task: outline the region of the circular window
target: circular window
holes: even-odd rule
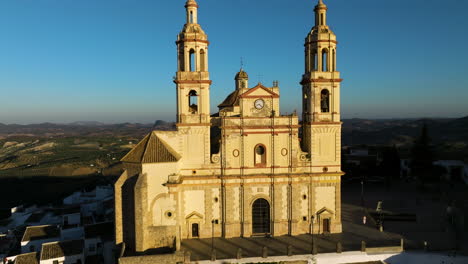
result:
[[[218,197],[215,197],[214,200],[216,202],[220,201],[219,200]]]
[[[265,152],[265,148],[262,146],[257,146],[256,151],[257,154],[259,155],[263,155]]]
[[[233,155],[234,157],[238,157],[240,154],[239,150],[235,149],[234,151],[233,149]]]
[[[323,167],[323,172],[328,172],[328,168],[327,167]]]
[[[166,217],[171,218],[173,215],[174,214],[170,211],[168,211],[165,213]]]
[[[281,151],[282,156],[286,156],[288,154],[288,150],[285,148],[284,147]]]

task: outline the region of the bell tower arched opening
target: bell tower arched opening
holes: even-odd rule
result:
[[[329,99],[330,95],[328,90],[327,89],[323,89],[321,92],[321,104],[320,102],[321,107],[321,111],[322,113],[326,113],[330,112],[330,101]]]
[[[323,49],[322,52],[322,71],[329,71],[329,65],[328,61],[329,57],[328,51],[327,49]]]
[[[204,71],[208,70],[206,68],[206,54],[204,50],[202,48],[200,51],[200,71]]]
[[[194,71],[196,71],[195,53],[195,52],[192,48],[189,52],[189,68],[190,68],[189,70],[193,72]]]
[[[190,113],[195,114],[198,112],[198,96],[196,91],[195,90],[191,90],[188,95],[189,97],[189,109]]]

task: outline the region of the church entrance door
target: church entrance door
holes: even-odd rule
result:
[[[193,223],[192,226],[192,236],[193,238],[198,237],[199,237],[199,224],[197,223]]]
[[[260,198],[255,201],[252,206],[252,222],[253,234],[268,234],[271,232],[270,229],[270,206],[267,200],[263,199]]]
[[[324,219],[323,220],[323,232],[326,233],[330,233],[330,219],[328,218]]]

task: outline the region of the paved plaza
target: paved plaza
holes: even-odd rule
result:
[[[337,243],[341,242],[343,251],[359,251],[361,247],[361,241],[365,241],[368,247],[387,247],[400,245],[400,239],[404,238],[404,250],[423,250],[425,240],[429,251],[442,251],[451,252],[455,246],[455,232],[448,228],[444,216],[446,202],[442,199],[435,199],[433,194],[415,191],[415,187],[410,184],[402,183],[395,183],[390,190],[379,184],[369,184],[365,186],[365,207],[369,210],[374,209],[378,201],[383,201],[384,210],[399,213],[413,213],[417,215],[417,222],[399,222],[385,221],[383,233],[378,230],[372,218],[364,212],[361,202],[361,185],[352,184],[343,186],[343,202],[342,207],[343,233],[326,235],[320,234],[314,234],[314,240],[317,246],[317,253],[329,253],[336,252]],[[261,237],[231,238],[215,238],[213,242],[217,259],[229,259],[236,258],[238,249],[242,249],[242,257],[258,257],[262,255],[262,248],[267,247],[269,256],[276,256],[287,255],[287,249],[290,245],[294,255],[310,254],[312,250],[312,237],[309,233],[297,236]],[[192,261],[211,259],[212,239],[206,239],[191,239],[182,241],[182,250],[190,251]],[[468,255],[468,246],[462,236],[457,254],[463,254]],[[366,224],[362,224],[362,218],[365,214],[367,218]]]
[[[366,241],[367,247],[387,247],[400,245],[400,235],[386,232],[381,232],[371,225],[364,225],[359,222],[360,217],[358,211],[362,211],[362,208],[353,205],[343,204],[342,212],[343,216],[343,233],[339,234],[314,234],[314,243],[316,243],[318,253],[327,253],[336,252],[338,242],[341,242],[343,251],[359,251],[361,248],[361,241]],[[312,237],[309,233],[297,236],[261,237],[231,238],[227,239],[223,238],[214,238],[213,243],[216,253],[217,259],[225,259],[236,258],[239,247],[242,251],[242,257],[258,257],[262,255],[262,248],[267,247],[269,256],[276,256],[287,255],[287,249],[289,245],[292,246],[292,252],[294,255],[301,254],[310,254],[312,250]],[[210,237],[206,239],[190,239],[182,241],[182,250],[190,251],[192,261],[201,260],[206,260],[211,258],[212,241]]]

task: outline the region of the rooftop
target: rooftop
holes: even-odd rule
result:
[[[139,163],[156,163],[177,162],[180,158],[176,151],[175,151],[168,145],[162,140],[158,137],[155,131],[153,131],[140,141],[137,146],[121,159],[122,162]]]
[[[70,240],[68,241],[56,242],[46,243],[42,245],[41,257],[41,261],[44,260],[59,258],[61,257],[78,255],[83,253],[84,241],[82,240]]]
[[[14,263],[17,264],[39,264],[38,258],[39,256],[38,252],[30,252],[32,253],[28,253],[17,255]]]
[[[57,226],[48,225],[44,225],[42,226],[31,226],[27,227],[23,236],[22,241],[23,242],[38,240],[46,239],[51,238],[60,237],[60,231],[58,227],[57,229]]]

